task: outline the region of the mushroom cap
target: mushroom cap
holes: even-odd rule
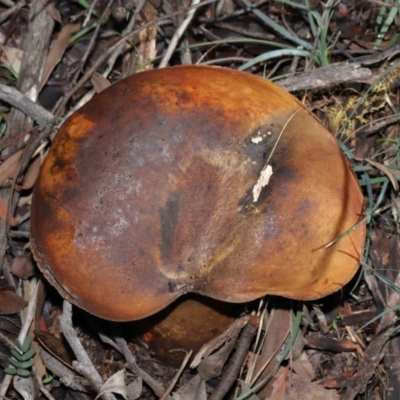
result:
[[[333,137],[301,103],[277,85],[254,75],[218,67],[184,66],[137,73],[110,86],[68,118],[59,131],[42,166],[33,195],[31,213],[31,246],[39,267],[64,298],[93,314],[106,319],[122,321],[141,319],[164,308],[184,293],[192,292],[228,302],[245,302],[270,294],[305,300],[320,298],[338,290],[354,276],[362,256],[365,239],[365,225],[361,224],[332,245],[327,245],[363,219],[363,198],[355,176]]]

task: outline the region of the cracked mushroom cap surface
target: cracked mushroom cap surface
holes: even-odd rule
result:
[[[110,86],[68,118],[59,131],[42,166],[34,191],[31,213],[31,246],[39,267],[64,298],[93,314],[106,319],[120,321],[141,319],[162,309],[184,293],[192,292],[228,302],[245,302],[270,294],[305,300],[320,298],[338,290],[352,278],[359,267],[365,240],[365,224],[350,231],[332,245],[328,244],[350,229],[363,218],[363,198],[355,176],[333,137],[301,103],[277,85],[254,75],[218,67],[184,66],[137,73]]]

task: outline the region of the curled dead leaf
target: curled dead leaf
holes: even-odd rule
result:
[[[24,309],[28,303],[23,298],[19,296],[11,290],[4,290],[0,292],[0,315],[8,315],[17,313]]]

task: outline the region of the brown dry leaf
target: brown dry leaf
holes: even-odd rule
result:
[[[55,4],[55,1],[43,0],[41,0],[42,3],[48,14],[56,21],[60,23],[62,23],[62,20],[61,15]]]
[[[33,359],[38,375],[43,379],[47,374],[46,366],[45,366],[40,353],[41,348],[39,344],[35,341],[33,341],[31,345],[31,346],[36,352]]]
[[[313,367],[306,353],[303,351],[299,358],[295,360],[291,363],[292,368],[296,374],[303,378],[303,379],[311,381],[315,376],[315,372]]]
[[[41,90],[47,82],[52,72],[61,60],[68,46],[70,38],[74,33],[78,32],[81,26],[80,24],[66,24],[61,30],[57,38],[54,42],[48,54],[44,70],[41,84],[40,89]]]
[[[104,76],[97,72],[94,72],[91,78],[91,81],[93,85],[96,92],[97,93],[99,93],[111,85],[111,84]]]
[[[0,60],[1,64],[12,69],[17,73],[21,72],[20,71],[21,63],[23,55],[23,51],[19,49],[13,47],[5,46],[1,46],[1,53]]]
[[[397,180],[396,177],[400,175],[400,170],[391,169],[386,166],[382,164],[369,159],[364,158],[366,159],[362,159],[362,160],[367,162],[387,175],[393,186],[396,191],[400,190],[399,189],[399,185]]]
[[[257,361],[251,380],[251,387],[262,381],[272,373],[276,367],[278,362],[276,357],[289,334],[292,322],[292,316],[289,307],[284,309],[285,305],[282,299],[280,301],[283,308],[279,308],[277,303],[276,308],[272,308],[268,323],[268,329],[266,332],[266,338]],[[262,399],[267,397],[273,392],[272,384],[268,383],[256,394]]]
[[[287,378],[291,384],[286,386],[286,395],[285,400],[300,400],[298,399],[307,400],[339,400],[340,397],[335,390],[329,390],[322,387],[316,384],[303,379],[295,374],[291,374],[291,376]]]
[[[272,386],[272,390],[273,388],[271,395],[266,399],[269,400],[287,400],[286,393],[286,382],[289,369],[289,366],[288,366],[284,368],[280,368],[280,373],[277,374],[277,378],[273,381]]]
[[[10,138],[8,137],[4,137],[0,139],[0,151],[2,151],[6,148],[14,144],[15,143],[19,142],[20,139],[26,136],[26,132],[23,132],[18,135]]]
[[[38,176],[41,164],[41,160],[39,156],[37,156],[31,163],[29,166],[24,178],[22,185],[17,187],[23,190],[28,190],[32,188],[33,187],[37,177]]]
[[[15,293],[9,290],[0,291],[0,315],[5,315],[14,314],[20,312],[28,303],[23,298],[19,296]]]
[[[320,380],[316,381],[313,382],[326,389],[339,389],[346,388],[350,385],[354,378],[354,371],[350,371],[348,372],[343,372],[339,375],[332,376],[328,376]]]
[[[158,24],[151,24],[148,28],[144,29],[139,33],[139,37],[140,43],[138,48],[140,56],[140,60],[139,64],[145,64],[156,57],[156,39],[158,28]],[[157,11],[151,3],[152,2],[146,2],[143,7],[142,14],[146,22],[153,20],[157,15]],[[153,68],[153,64],[148,64],[138,70],[139,71],[149,70]]]
[[[15,257],[11,264],[10,269],[11,273],[21,279],[27,279],[33,276],[35,269],[32,258],[30,257]]]
[[[0,166],[0,186],[2,186],[7,179],[12,178],[13,178],[17,171],[19,170],[22,159],[22,157],[24,150],[19,150],[7,158]]]
[[[72,364],[73,360],[73,356],[70,354],[70,350],[66,347],[62,340],[59,339],[52,334],[48,332],[36,330],[34,332],[37,340],[44,349],[55,358],[60,362],[69,368],[73,369]]]
[[[7,212],[8,214],[7,208],[3,200],[1,198],[0,200],[0,218],[4,220],[5,222],[7,219]],[[10,225],[14,227],[15,226],[19,223],[18,222],[12,215],[10,215],[8,216]]]

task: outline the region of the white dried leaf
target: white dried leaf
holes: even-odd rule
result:
[[[121,369],[123,370],[117,372],[111,376],[107,380],[103,385],[99,393],[94,400],[96,400],[105,393],[114,393],[119,394],[126,400],[128,400],[127,395],[127,389],[125,381],[125,369]]]
[[[17,375],[17,376],[14,377],[13,382],[14,389],[19,393],[24,400],[34,400],[35,396],[34,395],[34,387],[33,382],[31,377],[21,377]]]
[[[174,400],[207,400],[206,388],[205,381],[199,376],[201,375],[196,375],[188,382],[172,395]]]
[[[271,177],[273,173],[273,171],[272,166],[268,164],[261,172],[257,182],[253,188],[253,202],[257,202],[258,199],[260,194],[263,187],[267,186]]]
[[[132,382],[128,384],[127,389],[127,396],[128,400],[136,400],[140,397],[142,392],[143,386],[142,378],[138,377]]]
[[[12,69],[18,74],[20,71],[23,54],[23,51],[17,48],[12,47],[8,46],[1,46],[1,53],[0,60],[1,64],[6,66]]]

